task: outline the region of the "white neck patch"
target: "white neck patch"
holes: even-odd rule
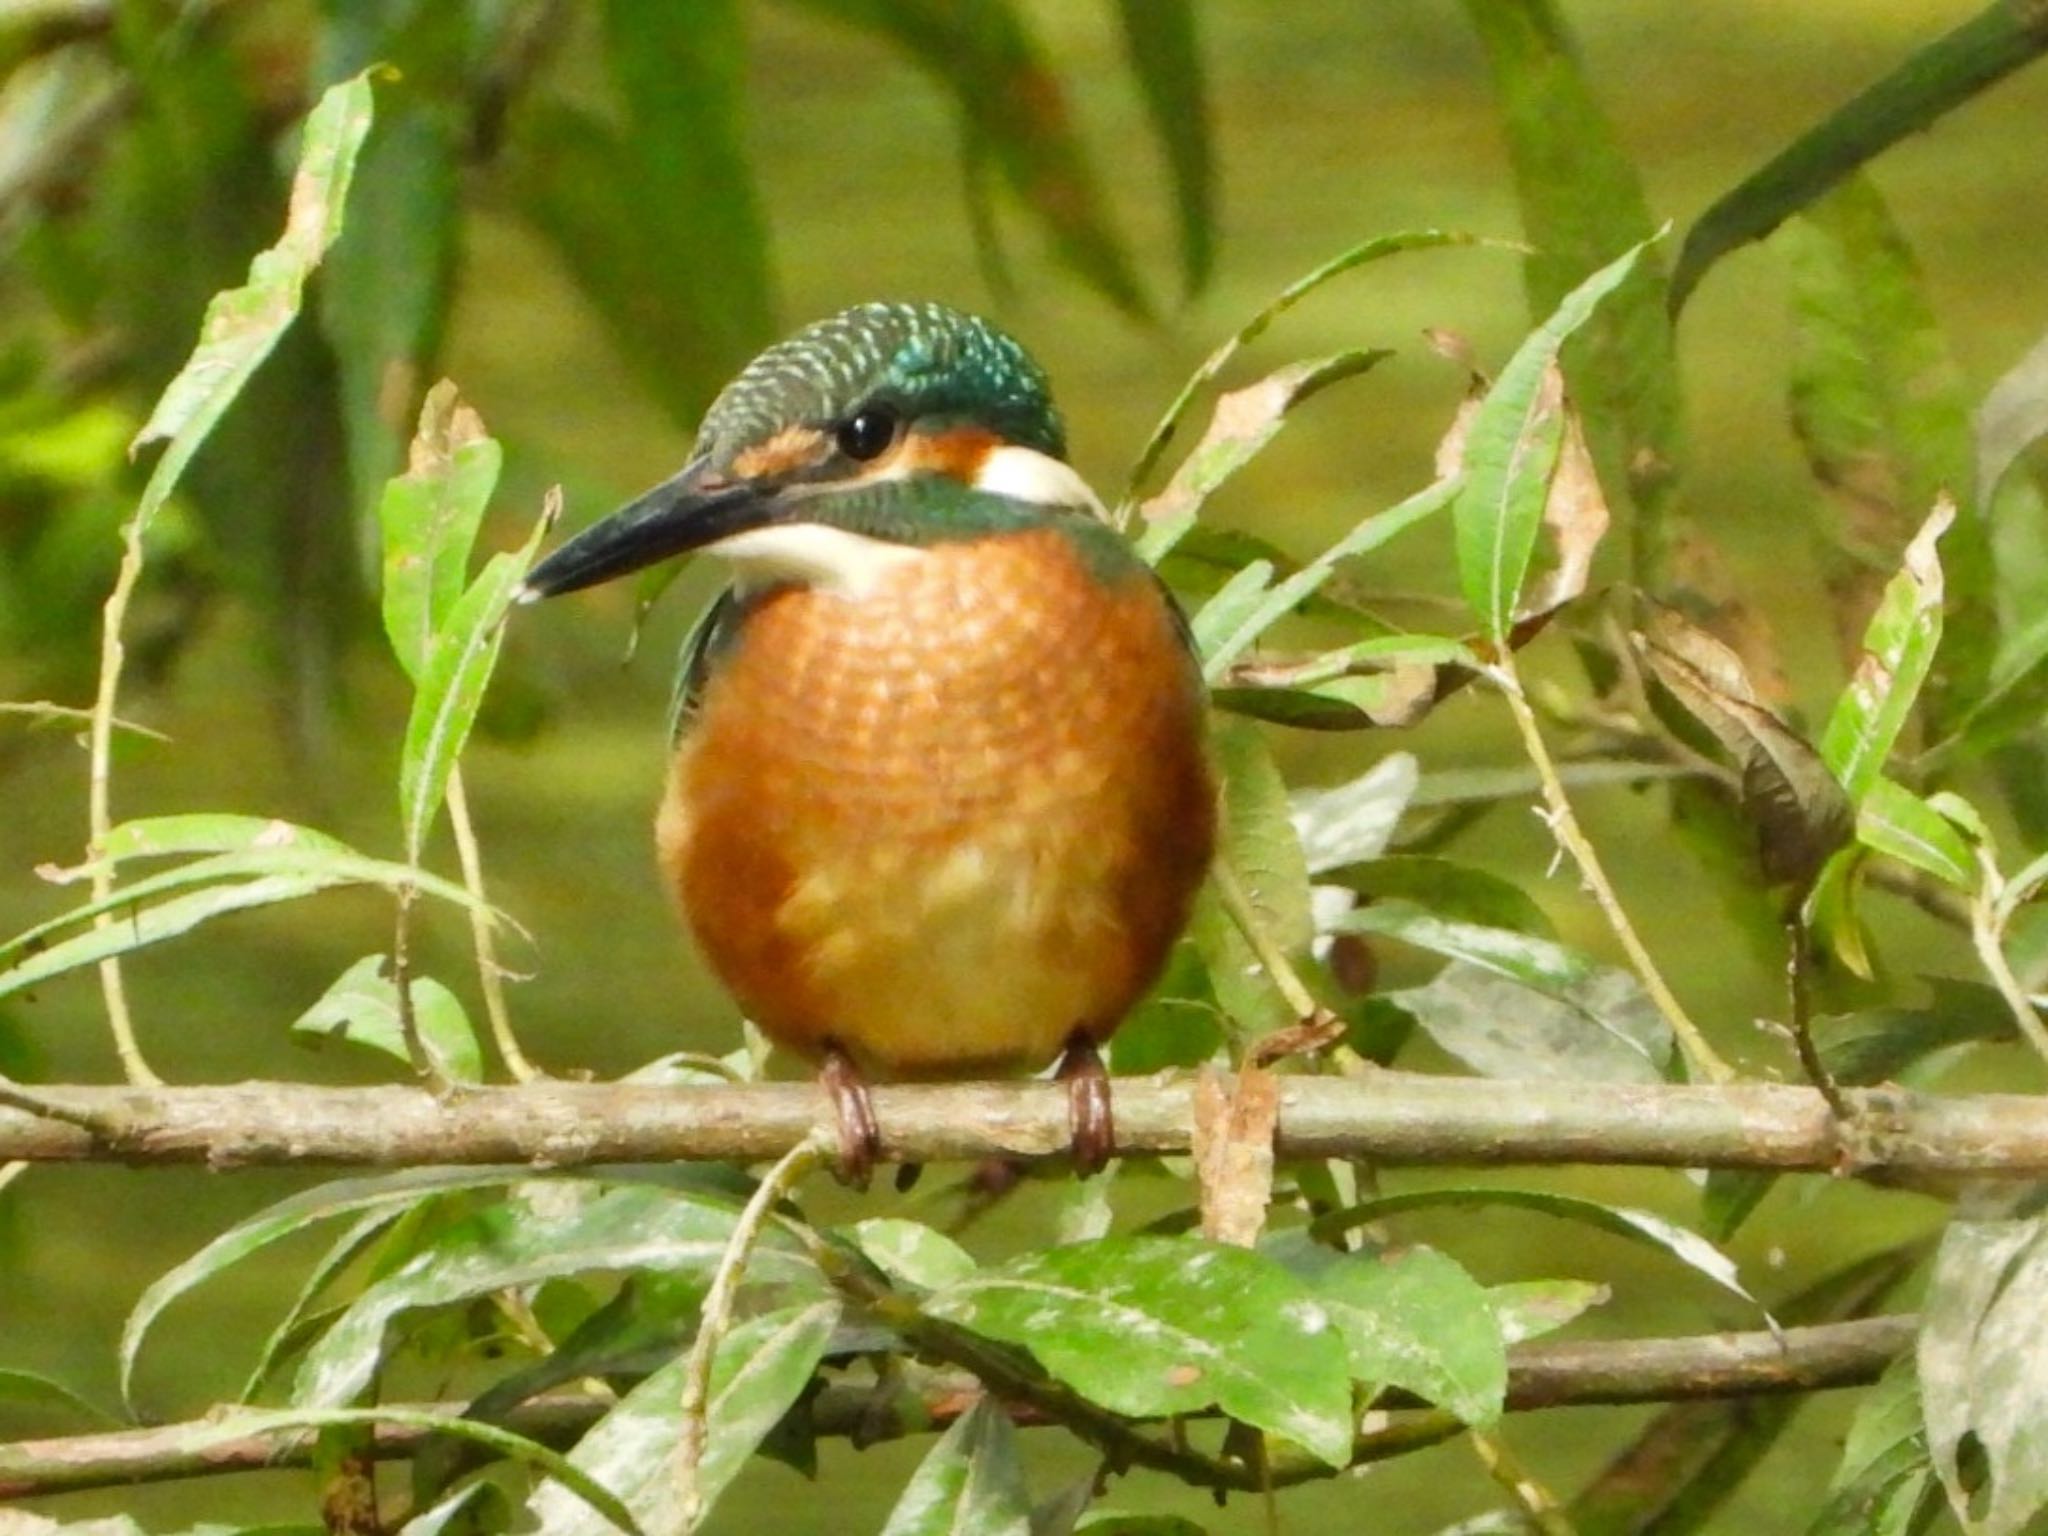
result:
[[[923,558],[924,551],[818,523],[790,523],[747,530],[707,546],[708,551],[732,562],[742,587],[755,587],[784,582],[795,582],[848,597],[862,597],[871,592],[887,572]]]
[[[989,452],[977,469],[974,485],[978,490],[1037,505],[1080,509],[1100,518],[1107,517],[1102,504],[1090,486],[1069,464],[1031,448],[1015,444],[1004,444]]]

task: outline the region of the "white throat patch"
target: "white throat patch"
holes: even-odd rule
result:
[[[1037,450],[1016,444],[1005,444],[992,450],[978,467],[973,486],[978,490],[1037,505],[1080,509],[1100,518],[1107,517],[1101,502],[1087,482],[1069,465]]]
[[[872,591],[884,573],[924,557],[923,550],[876,539],[820,523],[791,523],[747,530],[707,546],[708,551],[733,563],[741,586],[754,587],[783,582],[796,582],[849,597],[861,597]]]

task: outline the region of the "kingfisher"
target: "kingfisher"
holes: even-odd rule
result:
[[[685,642],[656,838],[660,866],[711,968],[770,1041],[814,1063],[835,1114],[840,1177],[864,1186],[881,1147],[868,1081],[945,1079],[1034,1071],[1058,1058],[1077,1168],[1098,1170],[1115,1148],[1111,1095],[1099,1048],[1159,975],[1213,857],[1217,794],[1205,745],[1206,699],[1185,622],[1170,593],[1110,523],[1099,500],[1067,461],[1064,428],[1042,369],[1015,339],[985,320],[933,303],[867,303],[818,322],[760,354],[716,396],[681,472],[555,549],[527,577],[523,599],[568,593],[695,549],[723,557],[734,575]]]

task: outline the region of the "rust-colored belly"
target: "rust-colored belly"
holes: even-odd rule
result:
[[[1105,1038],[1157,975],[1210,861],[1215,798],[1202,743],[1202,701],[1163,598],[1142,576],[1097,580],[1061,533],[1037,530],[936,546],[856,598],[793,586],[762,598],[706,691],[698,718],[677,752],[657,832],[664,867],[706,956],[752,1018],[780,1045],[811,1055],[835,1041],[864,1065],[898,1077],[1042,1065],[1077,1028]]]

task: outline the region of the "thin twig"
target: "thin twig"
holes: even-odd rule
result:
[[[429,1048],[420,1029],[412,986],[410,954],[410,923],[416,887],[408,881],[396,887],[396,895],[391,973],[400,1033],[414,1071],[437,1097],[444,1098],[451,1094],[456,1086],[439,1059]]]
[[[680,1524],[685,1532],[695,1529],[705,1509],[698,1476],[708,1442],[710,1381],[718,1346],[730,1329],[734,1303],[747,1265],[776,1204],[792,1193],[798,1184],[826,1158],[832,1140],[816,1130],[786,1154],[764,1176],[737,1220],[702,1307],[698,1333],[692,1344],[682,1388],[676,1454]]]
[[[1634,928],[1602,866],[1594,848],[1577,821],[1524,690],[1511,648],[1503,648],[1492,671],[1505,697],[1539,781],[1548,810],[1547,823],[1559,846],[1571,857],[1654,1003],[1668,1022],[1691,1068],[1712,1083],[1731,1082],[1736,1074],[1711,1047],[1669,987]]]
[[[0,1104],[34,1116],[84,1130],[99,1141],[113,1136],[117,1118],[110,1112],[82,1109],[47,1097],[0,1076]],[[11,1170],[25,1165],[25,1159],[7,1164]]]
[[[139,514],[123,524],[123,555],[113,587],[103,608],[99,679],[91,715],[88,802],[90,844],[94,863],[92,886],[94,901],[106,901],[113,889],[113,864],[103,855],[111,827],[111,754],[116,705],[125,657],[122,630],[126,613],[143,567],[142,526]],[[127,998],[123,972],[118,957],[109,956],[98,963],[101,988],[115,1047],[126,1081],[151,1088],[162,1083],[140,1051]],[[118,920],[112,912],[103,912],[94,919],[95,929],[107,929]]]
[[[1506,1407],[1512,1412],[1581,1404],[1604,1405],[1802,1393],[1868,1384],[1913,1343],[1918,1320],[1908,1314],[1787,1329],[1781,1341],[1765,1331],[1672,1338],[1527,1343],[1511,1351]],[[307,1464],[312,1460],[313,1436],[290,1432],[260,1434],[194,1451],[189,1422],[0,1445],[0,1500],[68,1491]],[[930,1381],[916,1397],[878,1406],[871,1386],[829,1384],[809,1405],[810,1425],[819,1437],[865,1436],[875,1442],[942,1430],[973,1406],[980,1395],[970,1377],[946,1376]],[[1376,1408],[1367,1414],[1353,1448],[1353,1464],[1383,1460],[1453,1438],[1464,1426],[1441,1410],[1410,1411],[1410,1398],[1398,1413]],[[616,1400],[565,1391],[530,1399],[509,1411],[505,1427],[549,1445],[573,1444]],[[370,1449],[380,1460],[415,1456],[432,1432],[413,1423],[379,1425]],[[1011,1402],[1011,1418],[1028,1427],[1055,1422],[1031,1404]],[[466,1403],[404,1405],[456,1417]]]
[[[1811,1019],[1810,956],[1811,941],[1808,927],[1797,906],[1783,925],[1787,946],[1786,978],[1791,1031],[1798,1058],[1809,1081],[1820,1091],[1837,1117],[1845,1117],[1852,1112],[1839,1083],[1822,1058],[1812,1034]]]
[[[481,854],[469,813],[460,764],[451,770],[445,795],[465,885],[476,901],[470,910],[470,925],[487,1017],[497,1049],[510,1075],[518,1082],[529,1082],[542,1075],[524,1054],[513,1031],[503,987],[504,970],[497,961],[482,871]]]
[[[1555,1497],[1512,1453],[1502,1438],[1494,1433],[1474,1430],[1470,1438],[1474,1450],[1489,1478],[1508,1496],[1515,1508],[1541,1536],[1576,1536],[1572,1523]]]

